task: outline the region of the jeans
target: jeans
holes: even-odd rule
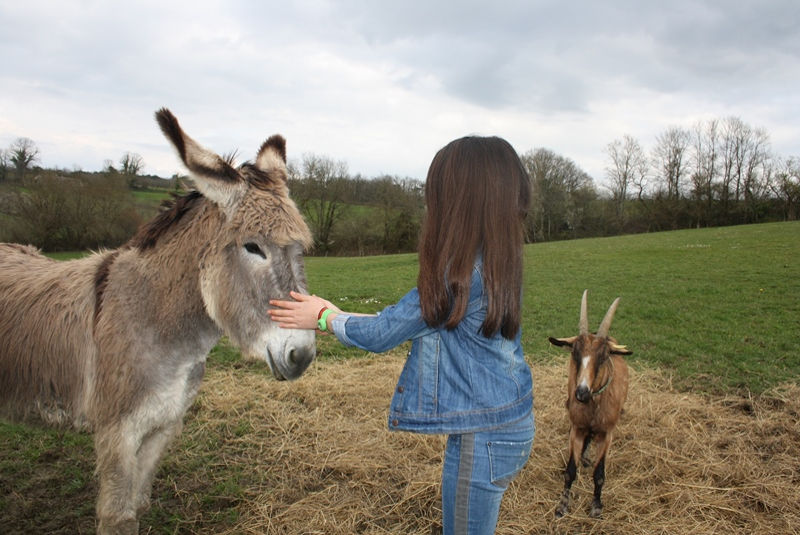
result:
[[[507,426],[489,431],[448,436],[442,475],[443,535],[489,535],[495,532],[501,500],[509,484],[523,468],[530,454],[535,430],[533,414]]]

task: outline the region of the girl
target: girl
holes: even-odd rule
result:
[[[523,223],[530,197],[528,176],[511,144],[498,137],[470,137],[454,140],[437,153],[430,166],[425,186],[426,214],[420,237],[418,285],[397,303],[372,316],[345,313],[321,297],[292,293],[293,301],[272,301],[271,318],[284,328],[311,329],[333,332],[343,344],[379,353],[411,339],[412,345],[390,404],[389,429],[448,435],[442,474],[442,502],[444,534],[494,534],[502,497],[510,481],[518,474],[529,457],[534,435],[532,379],[520,342]]]

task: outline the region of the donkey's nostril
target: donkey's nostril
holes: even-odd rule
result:
[[[302,346],[297,347],[285,347],[282,372],[286,375],[286,379],[294,379],[300,376],[306,370],[313,360],[315,355],[314,347],[307,348]]]

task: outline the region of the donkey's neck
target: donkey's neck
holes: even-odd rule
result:
[[[131,296],[135,296],[138,317],[137,322],[163,341],[181,345],[195,341],[204,347],[221,336],[221,331],[207,313],[200,290],[200,271],[204,256],[209,249],[217,244],[211,242],[217,238],[222,221],[218,210],[204,199],[201,200],[167,231],[162,233],[156,242],[146,247],[133,247],[121,250],[115,267],[117,276],[122,280],[119,286],[126,286]]]

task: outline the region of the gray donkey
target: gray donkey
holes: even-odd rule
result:
[[[272,323],[267,313],[270,298],[287,298],[290,291],[307,292],[302,255],[311,242],[310,231],[288,194],[285,140],[276,134],[261,145],[254,162],[235,166],[187,137],[170,111],[163,109],[156,113],[157,122],[192,174],[198,191],[176,198],[121,248],[62,263],[46,259],[34,247],[0,243],[0,415],[16,420],[36,420],[55,425],[71,425],[94,433],[99,494],[96,506],[99,533],[138,533],[139,516],[148,508],[154,471],[167,445],[181,430],[183,417],[197,393],[204,374],[206,356],[224,333],[249,357],[265,360],[277,379],[297,379],[316,356],[314,331],[282,330]]]

